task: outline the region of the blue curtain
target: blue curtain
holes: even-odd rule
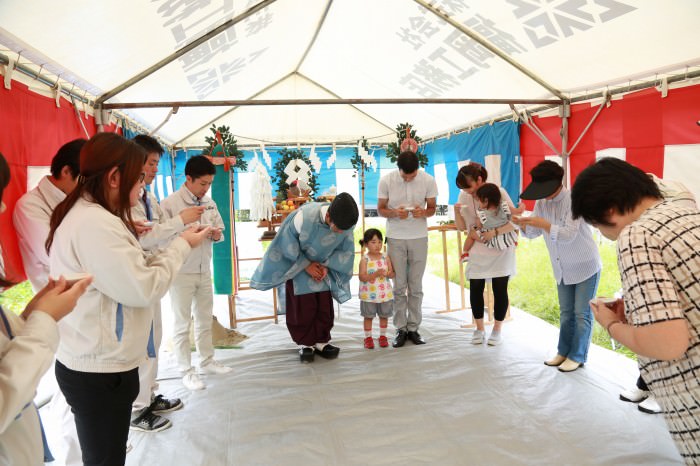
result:
[[[511,121],[500,122],[474,129],[470,132],[455,135],[448,139],[444,138],[426,144],[423,151],[427,154],[431,164],[425,170],[432,174],[430,167],[440,163],[445,164],[449,189],[449,203],[453,204],[457,202],[459,191],[455,184],[456,177],[458,170],[458,162],[468,160],[485,165],[485,156],[490,155],[500,155],[501,165],[501,183],[516,204],[520,191],[519,124]]]
[[[455,184],[459,162],[469,160],[485,165],[485,156],[500,154],[501,166],[501,183],[516,204],[521,190],[520,181],[519,124],[510,121],[480,127],[469,132],[455,135],[430,142],[425,145],[423,151],[428,155],[429,163],[425,168],[426,172],[435,176],[435,165],[444,164],[449,192],[449,204],[457,203],[459,191]],[[317,176],[319,187],[317,195],[325,194],[332,185],[337,186],[336,170],[352,168],[351,160],[356,150],[352,147],[337,148],[335,164],[328,168],[326,164],[333,151],[330,146],[316,147],[316,153],[322,161],[322,167]],[[377,163],[376,170],[369,167],[365,173],[365,201],[367,205],[377,205],[377,189],[380,177],[380,169],[394,169],[395,165],[386,158],[386,150],[380,147],[370,147],[369,154],[373,153]],[[174,168],[162,166],[169,158],[163,157],[159,168],[162,174],[172,173],[174,189],[178,189],[184,181],[184,165],[189,157],[200,154],[202,150],[178,150],[174,157]],[[282,147],[266,147],[273,167],[278,159]],[[243,156],[250,166],[254,154],[253,150],[243,150]],[[239,209],[239,191],[235,191],[235,208]],[[308,156],[311,149],[307,147],[301,150]],[[256,150],[258,158],[263,163],[261,151]],[[358,193],[360,188],[360,178],[357,177]],[[266,166],[272,178],[272,168]],[[237,184],[239,174],[237,169],[235,181]]]

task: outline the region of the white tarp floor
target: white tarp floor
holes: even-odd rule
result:
[[[238,330],[250,336],[238,349],[216,350],[217,359],[235,369],[231,375],[205,377],[207,389],[193,393],[183,387],[170,353],[161,352],[160,393],[184,400],[184,409],[168,414],[174,426],[158,434],[130,432],[133,449],[127,456],[127,465],[376,465],[405,463],[453,465],[574,464],[619,465],[678,464],[682,463],[661,416],[641,413],[634,404],[618,401],[619,390],[633,386],[637,376],[636,363],[609,350],[592,345],[586,366],[568,375],[542,364],[556,349],[558,329],[515,308],[504,328],[504,344],[496,347],[471,345],[472,330],[459,327],[470,320],[468,311],[439,314],[435,312],[444,308],[444,284],[440,278],[426,274],[422,330],[427,345],[364,349],[362,325],[357,297],[342,305],[333,330],[333,341],[342,349],[338,360],[317,359],[313,364],[300,364],[296,349],[287,332],[282,315],[278,325],[269,320],[240,324]],[[271,306],[271,292],[245,291],[238,298],[239,317],[263,315]],[[223,324],[228,322],[226,298],[217,296],[215,313]],[[43,414],[49,439],[57,433],[47,412]],[[166,339],[170,332],[169,303],[163,303]],[[454,286],[450,294],[456,303],[459,289]]]

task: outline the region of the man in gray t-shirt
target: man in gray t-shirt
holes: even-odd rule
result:
[[[400,154],[397,161],[398,170],[381,178],[378,189],[378,213],[387,219],[386,233],[389,255],[396,274],[394,288],[394,325],[397,330],[393,343],[393,347],[402,347],[408,337],[414,344],[425,344],[418,331],[422,318],[422,280],[427,260],[428,233],[427,228],[427,217],[435,215],[437,187],[434,177],[419,169],[418,159],[415,153],[406,151]]]

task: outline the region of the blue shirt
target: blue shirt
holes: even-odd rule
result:
[[[560,193],[551,200],[537,200],[535,206],[533,217],[541,217],[548,221],[551,225],[549,234],[544,230],[530,226],[525,227],[522,231],[524,236],[531,239],[543,235],[550,257],[556,282],[568,285],[580,283],[589,278],[601,270],[602,264],[597,245],[593,239],[590,226],[581,219],[573,220],[571,212],[571,200],[570,191],[563,187]]]
[[[354,257],[353,227],[340,233],[334,232],[322,218],[320,212],[328,204],[308,203],[287,216],[251,278],[250,286],[255,289],[266,290],[280,285],[292,278],[295,296],[329,290],[335,299],[341,304],[351,298],[349,283],[352,276]],[[316,281],[304,269],[312,262],[319,262],[329,270],[325,280]],[[303,214],[303,221],[300,231],[295,226],[295,217]]]

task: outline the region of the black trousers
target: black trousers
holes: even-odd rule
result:
[[[649,391],[649,389],[647,385],[641,376],[641,374],[638,378],[636,385],[638,389],[646,391]]]
[[[491,278],[494,297],[494,319],[497,321],[503,321],[506,316],[509,304],[508,291],[508,286],[509,276]],[[483,319],[484,313],[484,299],[485,279],[470,279],[470,302],[474,319]]]
[[[123,465],[125,460],[132,405],[139,391],[138,367],[125,372],[111,373],[95,373],[75,371],[68,368],[57,360],[55,366],[56,380],[74,415],[84,466],[110,466]]]

